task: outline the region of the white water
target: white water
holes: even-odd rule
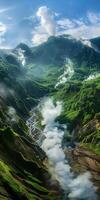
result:
[[[34,139],[37,141],[38,139],[39,141],[39,138],[42,133],[41,129],[38,127],[38,123],[36,114],[36,110],[39,108],[37,107],[33,109],[32,110],[30,114],[32,116],[26,121],[26,125],[28,126],[29,135]]]
[[[58,181],[65,192],[65,196],[67,196],[63,199],[78,200],[78,199],[89,200],[95,200],[97,199],[95,194],[96,190],[96,189],[90,179],[91,179],[91,176],[89,172],[87,172],[77,177],[73,176],[75,175],[70,171],[71,168],[65,156],[64,152],[62,148],[62,140],[64,135],[65,127],[59,128],[59,125],[56,121],[55,123],[56,118],[60,115],[62,110],[62,106],[61,102],[56,102],[56,104],[55,106],[52,100],[53,99],[47,98],[42,105],[41,113],[43,118],[42,125],[46,125],[45,126],[43,133],[44,137],[45,135],[45,139],[44,139],[41,147],[46,153],[48,157],[50,166],[50,172],[52,175],[52,180],[56,180]]]
[[[25,51],[20,48],[18,50],[18,58],[19,62],[23,65],[21,66],[25,66],[26,62],[26,60],[24,54]]]
[[[66,62],[64,72],[58,79],[58,81],[56,85],[55,84],[55,88],[56,88],[60,85],[65,83],[71,79],[74,73],[73,64],[70,59],[66,59]]]

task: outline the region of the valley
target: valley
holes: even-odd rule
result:
[[[24,44],[20,44],[13,50],[8,51],[4,50],[0,52],[0,139],[0,200],[6,200],[8,199],[13,200],[19,199],[32,200],[79,200],[99,200],[100,190],[100,99],[100,78],[98,75],[100,72],[100,54],[94,48],[87,46],[81,42],[67,35],[64,35],[56,37],[50,37],[48,41],[37,47],[31,48]],[[94,42],[98,40],[96,39],[90,42]]]

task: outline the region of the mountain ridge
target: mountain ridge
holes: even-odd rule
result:
[[[98,156],[100,155],[99,138],[100,111],[99,108],[100,84],[100,77],[95,77],[95,73],[100,73],[100,54],[96,51],[82,42],[72,38],[72,37],[63,35],[58,37],[50,37],[47,42],[37,47],[31,48],[25,44],[21,43],[14,49],[10,51],[0,51],[0,127],[0,178],[1,176],[0,185],[0,200],[9,199],[13,200],[20,199],[30,200],[32,199],[37,200],[41,199],[46,200],[51,200],[60,199],[63,192],[58,183],[58,182],[51,183],[51,177],[49,173],[49,166],[46,154],[41,149],[36,143],[35,138],[30,136],[26,121],[30,116],[30,110],[37,106],[41,99],[46,96],[54,97],[54,101],[60,99],[63,103],[63,110],[57,121],[68,126],[69,135],[64,134],[64,142],[69,144],[74,148],[77,142],[83,149],[86,148]],[[68,69],[66,58],[70,59],[74,74],[68,79],[68,74],[64,72]],[[55,86],[58,81],[59,83],[59,77],[63,77],[63,73],[66,81],[56,87]],[[94,78],[91,80],[87,80],[90,74],[94,74]],[[37,124],[41,129],[43,128],[41,124]],[[39,114],[39,122],[41,117]],[[20,55],[21,59],[18,59]],[[25,59],[24,63],[22,59]],[[19,52],[20,49],[23,50]],[[43,176],[41,177],[41,172]]]

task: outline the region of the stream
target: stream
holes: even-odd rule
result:
[[[64,152],[64,148],[62,144],[65,132],[69,132],[67,131],[67,127],[64,123],[64,125],[58,123],[56,119],[60,116],[61,112],[62,112],[63,106],[62,102],[56,101],[56,103],[54,103],[53,99],[50,97],[46,97],[42,99],[41,98],[39,105],[31,111],[31,116],[27,121],[27,125],[29,129],[29,134],[34,138],[37,143],[43,150],[46,154],[48,158],[49,165],[49,169],[48,169],[50,173],[52,178],[51,182],[58,181],[60,185],[64,192],[64,196],[60,199],[63,200],[98,200],[98,198],[96,194],[96,188],[93,184],[91,180],[91,175],[88,171],[83,174],[76,175],[72,170],[69,161]],[[59,77],[58,78],[57,85],[56,83],[55,88],[71,79],[74,73],[73,67],[73,63],[68,59],[66,57],[65,64],[65,69],[63,74]],[[41,120],[41,124],[42,128],[39,128],[38,123],[37,109],[40,114],[42,116]],[[71,148],[67,142],[66,140],[66,148]]]
[[[96,200],[98,199],[96,195],[96,189],[92,182],[91,181],[91,176],[90,172],[87,172],[83,174],[76,176],[72,171],[69,163],[68,160],[65,155],[64,150],[62,147],[62,142],[64,135],[65,131],[67,131],[67,127],[68,126],[59,124],[56,120],[58,116],[60,116],[62,109],[62,102],[56,101],[58,102],[54,103],[52,98],[46,97],[48,98],[43,98],[36,109],[38,109],[41,113],[42,117],[41,124],[43,126],[43,130],[42,131],[38,128],[36,116],[35,109],[31,111],[31,117],[27,120],[27,124],[29,128],[29,132],[35,139],[39,146],[43,149],[46,154],[48,158],[49,164],[49,171],[52,177],[52,182],[56,180],[58,181],[65,194],[63,198],[60,200]]]

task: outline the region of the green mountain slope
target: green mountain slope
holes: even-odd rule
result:
[[[19,199],[40,200],[51,199],[51,200],[55,199],[55,192],[49,183],[50,176],[46,168],[42,162],[45,162],[46,156],[42,150],[35,143],[31,138],[28,133],[28,129],[26,125],[26,120],[29,116],[29,112],[32,107],[38,105],[39,98],[43,96],[49,92],[48,86],[45,82],[41,82],[33,80],[26,76],[24,69],[19,65],[13,64],[13,65],[1,58],[0,67],[0,200],[8,199],[13,200]]]
[[[82,148],[84,147],[92,151],[96,154],[100,154],[100,101],[99,103],[100,95],[100,77],[89,81],[83,81],[91,74],[100,72],[100,53],[93,48],[86,45],[81,41],[75,39],[67,35],[57,37],[50,37],[48,41],[37,47],[30,48],[25,44],[19,44],[15,49],[7,51],[6,50],[0,51],[0,200],[18,200],[22,199],[29,200],[48,200],[59,199],[61,192],[58,183],[54,183],[54,186],[50,185],[50,175],[47,168],[48,164],[46,155],[29,135],[28,128],[26,125],[26,121],[30,114],[30,110],[39,103],[41,98],[48,95],[53,96],[57,100],[61,100],[63,103],[63,110],[61,116],[57,119],[62,123],[67,124],[69,132],[69,135],[65,133],[64,142],[72,145],[74,147],[77,142]],[[58,82],[58,77],[62,75],[66,66],[66,59],[70,59],[75,73],[69,81],[55,88],[55,84]],[[18,61],[18,49],[22,49],[25,60],[25,67]],[[99,38],[90,41],[99,48]]]
[[[39,200],[50,199],[55,199],[54,196],[53,192],[48,192],[51,190],[49,189],[45,189],[47,188],[47,184],[45,181],[46,177],[49,181],[50,176],[47,171],[47,170],[43,165],[43,160],[45,159],[45,155],[39,147],[35,145],[33,141],[29,138],[29,140],[24,137],[19,136],[20,133],[18,134],[14,132],[9,128],[5,129],[0,129],[0,198],[1,200],[6,199],[32,199],[36,200],[41,199]]]
[[[85,44],[82,40],[78,40],[68,35],[61,35],[63,36],[54,37],[50,37],[47,42],[44,43],[36,47],[29,48],[27,45],[22,43],[17,46],[14,50],[11,50],[11,55],[5,56],[9,58],[8,61],[11,62],[11,57],[13,57],[13,61],[17,62],[15,58],[18,53],[19,48],[20,49],[22,50],[25,57],[26,62],[26,66],[25,69],[27,72],[28,76],[32,76],[32,75],[37,78],[43,78],[47,77],[50,78],[51,76],[55,78],[62,72],[62,70],[66,63],[66,59],[70,59],[73,63],[73,65],[75,73],[74,80],[76,75],[78,80],[82,80],[88,76],[89,74],[100,71],[100,64],[99,66],[100,60],[100,54],[98,50],[96,49],[100,47],[93,48],[98,44],[99,46],[99,38],[98,38],[88,41],[92,43],[91,47]]]
[[[61,123],[66,123],[66,121],[71,134],[73,131],[74,136],[72,135],[73,136],[75,141],[78,141],[91,148],[93,147],[93,149],[95,152],[100,154],[100,100],[99,102],[100,96],[100,78],[98,78],[93,80],[81,82],[71,82],[67,83],[64,87],[60,89],[60,85],[56,96],[56,98],[62,100],[64,105],[64,110],[63,108],[62,114],[59,119]]]

